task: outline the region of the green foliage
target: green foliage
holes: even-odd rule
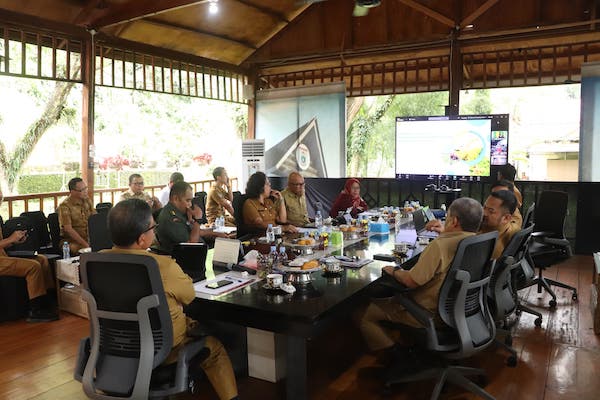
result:
[[[469,102],[460,105],[461,110],[460,113],[467,115],[474,115],[491,114],[493,109],[491,101],[489,89],[479,89],[473,91],[474,93]]]
[[[17,187],[19,193],[24,194],[56,192],[63,190],[64,174],[40,174],[38,175],[23,175],[19,177]]]
[[[428,93],[382,96],[374,98],[366,98],[356,116],[350,123],[347,133],[347,167],[348,175],[377,177],[382,176],[393,176],[395,159],[395,118],[400,116],[444,115],[444,107],[448,101],[448,92],[432,92]]]

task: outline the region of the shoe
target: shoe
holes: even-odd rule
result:
[[[49,322],[58,320],[60,318],[56,312],[43,310],[31,310],[27,319],[25,320],[28,322]]]

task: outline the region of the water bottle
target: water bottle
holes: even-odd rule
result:
[[[276,269],[278,265],[278,257],[277,250],[276,246],[271,246],[270,251],[268,255],[268,273],[271,273],[273,269]]]
[[[273,227],[273,225],[269,223],[266,232],[266,238],[268,243],[274,243],[275,241],[275,235]]]
[[[323,218],[319,209],[317,212],[316,210],[315,221],[315,226],[318,230],[323,224]]]
[[[288,257],[287,255],[285,246],[280,246],[279,250],[278,263],[283,266],[287,265]]]
[[[70,250],[69,243],[66,241],[64,241],[63,246],[63,259],[69,259],[70,257]]]

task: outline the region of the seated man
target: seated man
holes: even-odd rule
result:
[[[27,258],[8,257],[4,249],[23,242],[27,239],[27,232],[23,230],[14,231],[10,236],[4,239],[2,235],[2,229],[0,229],[0,276],[7,276],[22,277],[26,279],[30,308],[27,322],[44,322],[53,321],[58,319],[58,314],[50,307],[52,302],[47,293],[49,291],[53,292],[55,287],[53,278],[47,258],[41,255],[38,255],[31,259]],[[0,190],[0,204],[2,204],[3,196]]]
[[[501,166],[497,173],[497,178],[500,182],[500,180],[505,180],[513,184],[514,188],[513,191],[517,199],[518,204],[517,207],[520,208],[523,202],[522,195],[519,190],[515,185],[516,169],[512,164],[508,163],[502,166]]]
[[[287,213],[287,219],[288,223],[298,226],[302,226],[306,225],[310,222],[308,216],[305,193],[304,189],[305,185],[303,176],[296,172],[289,173],[287,188],[280,193],[284,200]]]
[[[131,198],[137,198],[145,201],[151,206],[153,211],[160,209],[164,206],[161,203],[156,197],[152,196],[144,191],[144,182],[142,176],[139,174],[135,173],[129,176],[129,190],[121,194],[120,201],[122,201]]]
[[[194,299],[195,294],[191,278],[186,275],[172,258],[151,253],[146,250],[154,240],[154,230],[157,226],[153,221],[151,209],[147,203],[138,199],[130,199],[118,203],[109,211],[108,222],[109,229],[114,248],[102,252],[146,255],[152,257],[157,261],[173,324],[173,349],[165,361],[165,365],[177,361],[177,354],[184,344],[194,339],[187,335],[197,326],[197,322],[187,317],[183,312],[183,306],[188,304]],[[210,336],[206,338],[206,347],[209,351],[209,356],[198,363],[204,371],[220,399],[225,400],[237,398],[237,390],[235,378],[230,360],[223,346],[216,338]]]
[[[514,193],[515,185],[510,182],[506,180],[499,180],[492,184],[491,188],[491,192],[503,190],[507,190]],[[518,225],[518,226],[522,226],[523,220],[522,214],[520,212],[518,207],[520,207],[518,204],[512,216],[511,222]]]
[[[513,192],[506,190],[498,190],[491,193],[486,200],[484,204],[484,214],[480,232],[484,233],[494,231],[498,231],[498,236],[492,257],[494,259],[499,258],[515,233],[521,229],[521,221],[517,222],[513,221],[513,216],[517,206],[517,200]]]
[[[456,252],[459,243],[462,239],[475,235],[479,228],[483,214],[482,206],[474,199],[463,197],[453,201],[448,210],[444,232],[424,249],[418,261],[412,269],[405,270],[390,266],[383,267],[383,272],[391,276],[403,285],[410,288],[416,288],[410,293],[415,302],[432,312],[437,313],[439,291]],[[419,323],[398,303],[383,300],[372,303],[357,315],[360,329],[370,350],[381,355],[387,355],[388,351],[395,343],[390,332],[379,323],[384,320],[420,327]]]
[[[88,197],[88,188],[81,178],[76,177],[71,179],[68,184],[70,194],[59,206],[57,211],[59,218],[61,242],[66,241],[69,243],[71,255],[77,255],[80,249],[90,247],[88,232],[88,220],[91,215],[97,213],[91,201]]]
[[[218,217],[225,217],[225,226],[236,226],[236,222],[234,216],[234,211],[232,206],[233,194],[227,172],[224,167],[218,167],[213,170],[213,176],[215,181],[208,192],[206,206],[206,215],[208,224],[213,224]]]
[[[169,197],[170,191],[174,183],[181,181],[184,181],[184,178],[181,172],[175,172],[170,175],[169,182],[159,193],[157,196],[158,199],[163,206],[167,204],[169,200]]]
[[[171,254],[175,245],[179,243],[196,243],[203,242],[202,237],[228,237],[228,235],[222,232],[214,232],[210,229],[201,229],[199,220],[202,218],[202,210],[198,207],[193,207],[192,202],[193,195],[192,188],[188,183],[182,181],[174,184],[170,193],[169,203],[163,208],[158,218],[158,226],[156,234],[160,250],[166,253]]]

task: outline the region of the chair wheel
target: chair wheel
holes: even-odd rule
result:
[[[535,319],[534,323],[536,327],[541,327],[542,323],[542,318],[539,317]]]
[[[558,303],[554,300],[550,300],[549,302],[549,306],[552,308],[555,308],[557,304]]]
[[[512,355],[508,357],[506,361],[507,366],[511,367],[515,367],[517,364],[517,357]]]
[[[575,291],[572,295],[572,300],[576,301],[578,300],[578,296],[576,292]]]
[[[512,336],[508,335],[505,338],[504,343],[508,346],[512,346],[513,341]]]

